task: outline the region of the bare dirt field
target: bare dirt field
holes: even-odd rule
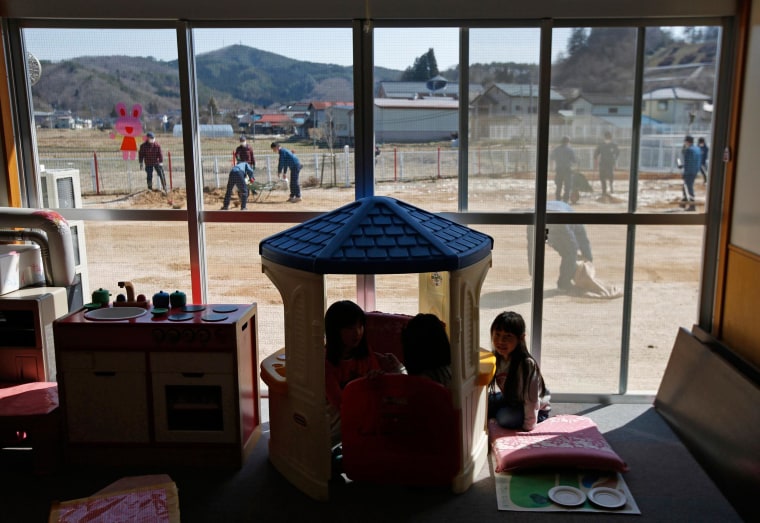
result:
[[[627,391],[653,392],[657,388],[679,326],[691,327],[696,319],[703,227],[657,225],[637,228],[630,336]],[[259,241],[295,223],[256,223],[256,211],[329,211],[353,200],[353,188],[320,188],[304,177],[302,203],[287,204],[287,190],[275,190],[265,199],[249,204],[249,212],[241,216],[236,195],[230,212],[231,223],[207,223],[205,231],[208,303],[258,303],[259,359],[282,347],[282,302],[276,287],[262,274],[258,247]],[[623,327],[623,299],[601,300],[559,293],[555,287],[559,256],[547,249],[540,351],[543,369],[554,392],[619,392]],[[88,222],[86,228],[90,286],[109,288],[116,295],[115,282],[127,279],[135,282],[136,290],[150,296],[159,290],[190,290],[190,268],[187,253],[188,232],[185,222]],[[494,237],[493,265],[484,283],[481,296],[481,344],[489,348],[488,328],[494,315],[508,308],[522,313],[530,323],[532,279],[527,267],[525,226],[487,225],[474,227]],[[480,177],[470,182],[471,211],[492,212],[530,209],[535,182],[517,177]],[[433,212],[454,212],[457,204],[457,180],[433,179],[406,183],[379,183],[375,193],[393,197]],[[599,280],[623,288],[627,231],[621,225],[589,225],[588,230],[594,252],[594,262]],[[391,312],[416,313],[419,275],[377,276],[377,309]],[[679,177],[653,177],[640,181],[638,200],[641,212],[684,212],[678,205],[682,190]],[[125,196],[86,197],[86,207],[131,209],[186,208],[184,190],[174,190],[168,195],[144,191]],[[601,200],[597,183],[596,192],[582,194],[574,209],[578,212],[627,212],[627,180],[616,181],[616,198]],[[340,297],[355,298],[355,277],[330,275],[328,303]],[[219,210],[224,190],[214,189],[203,192],[204,209]],[[700,180],[696,185],[699,212],[704,211],[705,187]]]

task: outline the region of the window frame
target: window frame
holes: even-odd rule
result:
[[[359,20],[305,21],[283,20],[243,24],[222,22],[164,21],[3,19],[6,47],[10,61],[9,71],[25,71],[22,28],[155,28],[176,30],[177,35],[183,120],[190,124],[182,127],[189,203],[186,210],[150,210],[66,209],[59,212],[68,220],[121,221],[187,221],[190,241],[193,299],[202,303],[206,294],[204,227],[205,223],[288,223],[305,221],[321,213],[300,211],[286,212],[270,211],[234,214],[203,210],[199,200],[203,195],[193,167],[199,163],[197,108],[192,29],[215,27],[351,27],[354,35],[354,102],[356,106],[356,198],[370,196],[373,190],[372,167],[374,160],[372,99],[373,40],[372,27],[455,27],[460,29],[460,71],[467,69],[468,29],[481,27],[502,28],[537,27],[541,29],[540,97],[538,105],[539,122],[537,172],[548,172],[548,107],[551,31],[556,28],[620,26],[637,28],[640,40],[649,26],[696,25],[720,25],[722,37],[719,60],[711,164],[718,165],[727,140],[732,101],[726,93],[731,91],[736,30],[734,17],[710,18],[647,19],[554,19],[477,21],[407,20],[379,21]],[[697,325],[709,331],[713,323],[722,197],[723,174],[715,168],[706,214],[644,214],[635,212],[635,200],[628,212],[616,214],[578,213],[567,215],[536,213],[488,213],[467,211],[467,121],[470,112],[460,110],[460,160],[459,209],[446,216],[465,225],[535,225],[537,231],[552,223],[578,223],[592,225],[626,225],[629,238],[625,291],[627,296],[626,317],[630,321],[631,282],[633,271],[633,245],[637,228],[650,225],[701,226],[705,228],[705,238]],[[22,199],[27,207],[39,206],[39,170],[29,88],[25,82],[25,75],[12,75],[10,79],[13,127],[16,132]],[[533,288],[531,337],[532,349],[540,361],[542,298],[544,263],[543,242],[537,242],[534,271],[537,277]],[[547,176],[537,175],[536,209],[545,208]],[[374,280],[370,277],[356,277],[360,295],[374,296]],[[626,364],[621,366],[620,392],[606,399],[632,398],[627,392]],[[641,79],[639,70],[637,78],[638,87],[633,118],[635,126],[642,115]],[[570,395],[566,401],[583,401],[594,395]],[[467,76],[460,77],[460,92],[466,92]],[[644,46],[640,42],[637,60],[643,60]],[[625,345],[620,358],[628,358]],[[635,137],[631,147],[639,147]]]

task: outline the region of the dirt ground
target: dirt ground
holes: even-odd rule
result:
[[[559,256],[547,249],[540,350],[543,370],[551,389],[556,392],[618,393],[621,389],[621,374],[627,382],[625,392],[656,391],[679,326],[691,327],[696,321],[704,227],[655,225],[636,227],[634,280],[630,290],[632,311],[628,367],[622,366],[623,298],[601,300],[559,293],[555,288]],[[259,201],[250,203],[248,215],[240,217],[238,196],[234,196],[230,212],[231,223],[209,223],[205,229],[208,293],[208,303],[258,303],[259,360],[283,346],[281,297],[272,283],[262,274],[258,246],[261,240],[295,223],[253,223],[256,211],[328,211],[354,200],[353,188],[320,188],[304,178],[302,203],[287,203],[288,192],[283,189],[274,190]],[[160,290],[190,292],[190,267],[187,254],[188,232],[185,222],[145,222],[87,222],[86,229],[88,268],[91,291],[103,286],[117,295],[116,281],[131,280],[137,292],[150,296]],[[492,317],[504,309],[520,311],[530,326],[532,282],[527,266],[525,227],[513,225],[486,225],[473,227],[494,237],[493,263],[481,291],[480,329],[482,346],[490,347],[488,331]],[[472,181],[469,188],[470,211],[495,212],[530,209],[535,182],[514,177],[492,178],[483,177]],[[589,225],[589,231],[598,279],[623,289],[627,235],[625,225]],[[375,194],[393,197],[433,212],[455,212],[457,204],[457,183],[454,178],[378,185]],[[419,275],[378,275],[376,309],[388,312],[416,313]],[[175,190],[167,194],[143,191],[127,196],[86,197],[85,207],[128,209],[185,209],[185,191]],[[640,212],[668,213],[685,211],[678,205],[682,188],[678,177],[652,177],[640,181],[638,200]],[[627,180],[618,180],[614,199],[601,199],[597,180],[595,192],[582,194],[574,209],[578,212],[627,212]],[[355,276],[329,276],[328,303],[340,298],[355,299]],[[224,193],[221,189],[204,191],[204,209],[219,210]],[[706,187],[700,180],[696,184],[698,212],[704,211]]]

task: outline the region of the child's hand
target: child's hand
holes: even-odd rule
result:
[[[383,371],[389,373],[403,373],[404,367],[398,359],[393,353],[375,353],[377,359]]]

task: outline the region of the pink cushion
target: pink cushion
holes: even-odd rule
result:
[[[538,424],[532,432],[524,432],[500,427],[494,418],[488,422],[489,438],[492,451],[496,459],[496,472],[517,470],[516,469],[549,467],[556,468],[575,468],[618,471],[623,472],[628,470],[628,466],[609,445],[594,422],[586,417],[574,415],[557,415]]]
[[[58,395],[57,382],[33,382],[22,384],[15,384],[11,386],[0,386],[0,416],[28,416],[48,414],[58,407]]]

